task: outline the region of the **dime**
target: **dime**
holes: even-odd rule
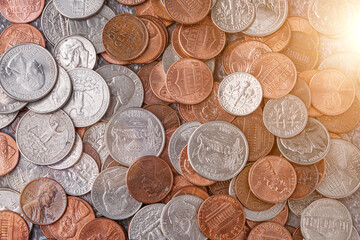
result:
[[[163,104],[151,104],[153,105],[148,105],[143,108],[153,113],[161,122],[165,130],[166,130],[179,127],[181,124],[180,120],[175,110],[168,106]]]
[[[54,0],[54,4],[58,11],[64,16],[70,19],[83,19],[88,18],[93,15],[97,13],[100,10],[104,3],[104,0],[92,1],[87,1],[89,0],[78,2],[79,1],[67,0]]]
[[[165,131],[159,119],[152,113],[144,109],[138,108],[129,108],[114,115],[107,124],[105,132],[105,144],[109,153],[115,161],[126,166],[130,166],[135,160],[143,156],[153,155],[154,156],[159,156],[163,149],[165,142]]]
[[[225,181],[218,181],[214,184],[209,186],[209,188],[210,192],[214,195],[223,194],[229,194],[229,191],[231,180],[227,180]]]
[[[140,79],[133,71],[128,68],[118,65],[107,65],[95,70],[104,79],[108,86],[110,91],[110,103],[108,108],[103,118],[104,121],[109,121],[112,116],[117,113],[127,108],[134,107],[141,107],[144,97],[144,91],[143,86]]]
[[[81,230],[78,239],[86,240],[99,239],[107,239],[126,240],[126,233],[125,231],[119,224],[112,220],[104,218],[96,218],[90,222],[85,225]]]
[[[257,222],[267,221],[277,216],[283,210],[286,205],[286,201],[283,201],[285,202],[275,204],[273,207],[267,210],[263,211],[253,211],[246,208],[244,208],[245,212],[246,219],[249,220]]]
[[[38,114],[30,111],[23,116],[18,125],[16,134],[17,144],[20,151],[23,156],[31,162],[38,165],[49,165],[54,164],[60,161],[70,152],[74,144],[75,138],[75,132],[73,123],[67,114],[63,110],[59,110],[51,114]]]
[[[249,152],[248,144],[244,134],[237,127],[230,123],[222,121],[211,121],[202,125],[194,131],[189,140],[188,147],[188,154],[191,165],[198,174],[208,179],[216,181],[223,181],[228,180],[236,176],[244,167],[248,158]]]
[[[317,46],[319,46],[319,42],[320,42],[318,33],[311,25],[307,19],[301,17],[295,16],[296,17],[291,17],[287,18],[287,22],[289,23],[291,30],[291,31],[302,32],[308,35],[312,38],[316,45]]]
[[[276,136],[283,138],[290,138],[296,136],[304,130],[307,124],[308,118],[307,113],[307,109],[304,103],[297,97],[289,94],[282,98],[269,100],[266,104],[264,108],[263,117],[264,123],[266,127],[270,132]]]
[[[17,101],[11,98],[0,88],[0,117],[6,119],[6,115],[13,116],[15,112],[16,113],[15,116],[16,117],[18,111],[24,108],[27,104],[27,102],[23,102]]]
[[[90,69],[84,68],[79,68],[68,71],[73,87],[73,92],[70,101],[65,105],[63,109],[70,117],[73,120],[75,127],[87,127],[92,125],[99,121],[105,114],[109,106],[110,98],[110,93],[109,88],[106,82],[99,74],[94,71]]]
[[[48,94],[54,86],[57,80],[58,70],[56,63],[52,55],[46,49],[39,45],[32,43],[21,43],[7,50],[2,56],[0,60],[0,76],[1,74],[0,84],[5,93],[15,100],[31,102],[40,99]]]
[[[203,234],[199,228],[196,217],[198,212],[201,205],[204,201],[200,198],[192,195],[183,195],[174,198],[166,204],[162,211],[160,220],[162,232],[163,232],[165,237],[170,240],[186,239],[190,239],[205,240],[207,239]]]
[[[276,216],[268,221],[273,222],[275,222],[281,224],[283,226],[284,226],[288,219],[289,213],[289,208],[286,204],[285,206],[281,212]],[[248,220],[246,220],[246,224],[252,229],[258,225],[262,223],[261,222],[257,222]]]
[[[95,150],[99,155],[102,163],[105,162],[106,158],[109,154],[105,145],[105,141],[104,136],[106,127],[106,123],[102,122],[98,122],[87,129],[84,135],[83,140],[85,143],[89,143]],[[92,154],[87,153],[90,155]],[[85,148],[84,151],[85,153]]]
[[[302,199],[293,200],[291,199],[288,200],[288,205],[292,213],[293,212],[296,216],[300,217],[306,207],[310,205],[313,202],[324,197],[321,195],[317,192],[317,191],[314,191],[308,196]]]
[[[0,227],[2,232],[2,236],[4,239],[19,240],[28,240],[29,238],[30,232],[28,227],[24,219],[17,213],[11,211],[5,210],[1,210],[0,213]]]
[[[5,133],[1,132],[0,133],[0,150],[1,148],[0,155],[0,176],[3,176],[9,173],[17,166],[19,159],[19,150],[16,144],[16,141],[9,135]]]
[[[177,103],[177,108],[181,117],[185,122],[196,121],[197,121],[197,117],[196,119],[195,114],[193,111],[193,105],[189,105]],[[214,87],[216,85],[215,81],[214,83]],[[209,96],[210,98],[212,94],[210,94]],[[205,99],[204,101],[206,101]],[[217,97],[217,94],[216,95]]]
[[[205,18],[208,14],[211,8],[211,0],[205,0],[190,2],[186,2],[174,0],[166,0],[164,3],[167,12],[171,18],[175,21],[179,23],[186,24],[193,24],[199,22]]]
[[[97,210],[103,215],[108,218],[115,219],[125,219],[134,215],[141,207],[142,203],[134,199],[128,192],[127,187],[125,183],[125,179],[127,168],[123,167],[112,167],[102,171],[95,180],[92,187],[91,194],[91,198],[94,205]]]
[[[172,128],[165,131],[165,144],[162,153],[158,156],[162,159],[166,162],[167,162],[171,169],[172,169],[173,173],[177,173],[177,172],[174,167],[173,167],[169,157],[169,151],[168,153],[169,143],[171,138],[173,134],[176,130],[178,128]]]
[[[297,177],[297,184],[294,192],[289,199],[302,199],[308,196],[313,192],[314,192],[318,184],[319,178],[319,174],[316,165],[310,165],[304,166],[302,165],[292,164],[296,173]]]
[[[338,201],[331,199],[327,199],[323,198],[313,202],[304,210],[301,216],[301,224],[300,222],[301,231],[305,239],[330,240],[347,239],[350,237],[352,228],[352,221],[351,216],[347,208],[343,204]],[[326,222],[328,224],[318,224],[318,223]]]
[[[259,82],[255,77],[250,74],[242,72],[237,72],[229,75],[224,78],[221,82],[218,93],[218,97],[220,104],[224,110],[233,115],[240,116],[248,115],[255,111],[259,106],[262,101],[263,95],[262,87]]]
[[[164,72],[163,67],[162,61],[159,61],[153,68],[150,74],[149,80],[150,86],[153,92],[157,97],[163,101],[171,103],[175,101],[169,93],[169,91],[166,86],[166,73]]]
[[[0,11],[2,15],[3,16],[8,20],[11,22],[16,23],[26,23],[34,21],[35,19],[39,17],[42,12],[44,8],[45,2],[45,0],[30,0],[26,1],[22,0],[21,1],[13,0],[9,0],[5,1],[2,1],[1,4]]]
[[[204,190],[198,187],[194,186],[186,186],[181,188],[172,195],[172,199],[178,196],[185,195],[193,195],[198,197],[202,199],[202,200],[206,200],[209,196],[209,194]]]
[[[64,213],[66,209],[67,205],[67,199],[66,194],[63,188],[55,181],[51,179],[47,178],[37,178],[28,183],[23,189],[20,196],[20,207],[25,217],[30,221],[35,224],[40,225],[48,225],[53,223],[60,219]]]
[[[280,224],[275,222],[264,222],[255,227],[250,233],[249,237],[247,238],[250,240],[259,240],[264,239],[264,235],[265,236],[272,239],[291,240],[292,240],[292,236],[286,228]]]
[[[291,94],[299,98],[304,102],[305,106],[309,109],[311,105],[311,96],[310,89],[307,83],[299,77],[298,77],[296,81],[296,83],[294,87],[290,93]]]

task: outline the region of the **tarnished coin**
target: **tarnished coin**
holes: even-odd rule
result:
[[[128,229],[128,234],[129,240],[147,240],[149,239],[164,240],[166,239],[161,229],[160,220],[162,212],[166,204],[158,203],[154,204],[148,205],[139,210],[131,220]]]
[[[269,100],[264,107],[263,116],[264,123],[266,127],[270,132],[276,136],[283,138],[290,138],[295,136],[305,129],[308,120],[307,109],[304,103],[297,97],[289,94],[282,98]]]
[[[27,105],[28,108],[32,111],[33,111],[37,113],[48,113],[53,112],[59,109],[65,105],[69,99],[71,95],[72,91],[72,84],[69,76],[67,72],[61,67],[59,67],[59,72],[56,84],[55,85],[51,92],[45,97],[35,102],[33,102]]]
[[[202,125],[194,131],[189,140],[188,147],[188,154],[190,162],[195,171],[205,178],[216,181],[223,181],[228,180],[236,176],[244,167],[247,161],[249,153],[248,143],[242,131],[232,124],[224,121],[211,121]]]
[[[51,224],[55,222],[61,218],[65,211],[67,206],[67,197],[65,192],[61,185],[55,181],[51,179],[47,178],[38,178],[33,180],[26,185],[22,191],[20,197],[20,206],[23,213],[26,218],[33,223],[39,225],[46,225]]]
[[[320,40],[318,32],[313,28],[307,19],[301,17],[295,16],[293,16],[286,19],[289,24],[292,32],[293,31],[302,32],[310,36],[314,41],[317,47],[319,44]]]
[[[289,199],[302,199],[308,196],[313,192],[314,192],[318,184],[319,178],[319,174],[316,165],[302,165],[292,164],[296,173],[297,177],[297,184],[295,190]]]
[[[288,160],[296,164],[305,165],[310,165],[318,162],[325,157],[328,152],[330,148],[330,137],[328,132],[324,125],[317,120],[313,118],[308,118],[307,124],[304,130],[298,135],[294,137],[290,138],[277,138],[277,144],[280,151]]]
[[[269,209],[264,211],[253,211],[246,208],[244,208],[245,212],[246,219],[257,222],[267,221],[275,217],[283,210],[286,205],[286,201],[283,202],[279,203],[278,203]]]
[[[292,240],[292,237],[290,233],[285,227],[278,223],[274,222],[265,222],[260,224],[253,228],[249,235],[248,239],[251,240],[262,240],[266,235],[266,238],[284,240]]]
[[[172,23],[173,25],[173,21],[166,20],[160,17],[156,14],[154,9],[152,5],[152,1],[146,1],[141,4],[135,6],[135,12],[137,16],[144,16],[149,15],[157,18],[167,27],[169,27]],[[165,11],[166,13],[166,10]]]
[[[308,109],[308,112],[311,105],[311,96],[310,89],[307,83],[302,79],[298,76],[296,83],[294,87],[290,93],[291,94],[298,97],[299,98],[303,101],[305,105]]]
[[[150,104],[152,105],[147,105],[143,108],[153,113],[161,122],[165,130],[169,130],[170,129],[179,127],[181,124],[180,120],[178,116],[178,115],[174,109],[167,105],[161,104]]]
[[[9,0],[5,1],[1,1],[0,11],[2,15],[3,16],[8,20],[11,22],[16,23],[26,23],[34,21],[35,19],[39,17],[44,8],[45,2],[45,0],[32,0],[22,1],[12,0]]]
[[[194,113],[193,109],[193,105],[189,105],[177,103],[177,108],[181,117],[185,122],[196,121],[197,121],[197,118]],[[212,94],[210,94],[209,96],[210,98]],[[216,85],[214,81],[214,86]],[[217,96],[217,91],[216,94]],[[217,85],[219,85],[218,83]],[[204,101],[206,101],[205,99]]]
[[[262,87],[259,82],[255,77],[250,74],[243,72],[237,72],[229,75],[224,78],[221,82],[218,93],[218,98],[221,105],[224,110],[233,115],[240,116],[248,115],[256,110],[259,106],[262,101],[263,95]]]
[[[74,144],[75,138],[75,132],[73,123],[67,114],[63,110],[59,110],[51,114],[38,114],[30,111],[23,116],[18,125],[16,134],[17,144],[20,151],[25,157],[27,159],[31,162],[38,165],[49,165],[54,164],[60,161],[70,152]]]
[[[6,210],[1,210],[0,213],[0,220],[1,236],[3,239],[20,240],[28,240],[30,235],[30,232],[28,227],[25,221],[19,214],[12,211]]]
[[[11,98],[0,88],[0,117],[6,119],[5,114],[8,114],[13,115],[12,113],[18,113],[16,112],[24,108],[27,104],[27,102],[23,102],[17,101]],[[16,116],[18,114],[14,115]]]
[[[343,204],[336,200],[323,198],[325,199],[320,199],[310,204],[303,212],[301,216],[301,224],[300,222],[301,231],[305,239],[330,240],[348,239],[350,237],[352,229],[352,221],[350,213],[346,207]],[[326,223],[327,224],[318,224],[321,223]]]
[[[317,191],[315,191],[308,196],[302,199],[295,200],[289,199],[288,201],[288,205],[292,213],[293,212],[296,216],[300,217],[305,208],[311,204],[313,202],[324,197],[321,195],[317,192]]]
[[[105,144],[108,151],[112,158],[121,164],[129,166],[137,159],[143,156],[153,155],[154,156],[159,156],[163,149],[165,142],[165,131],[159,119],[153,114],[145,109],[137,108],[129,108],[114,115],[107,124],[105,132]]]
[[[96,70],[97,73],[101,75],[107,84],[110,90],[110,103],[108,109],[103,118],[104,120],[109,121],[112,116],[118,112],[130,107],[141,107],[143,102],[144,96],[144,89],[140,79],[133,71],[128,68],[118,65],[106,65]]]
[[[124,229],[119,224],[112,220],[105,218],[96,218],[90,222],[85,225],[81,230],[78,239],[87,240],[101,239],[108,240],[112,239],[121,240],[126,240],[126,233]]]
[[[171,18],[175,21],[179,23],[186,24],[193,24],[199,22],[207,16],[211,8],[211,0],[202,0],[190,3],[186,3],[181,1],[173,0],[166,0],[164,3],[167,12]]]
[[[105,145],[105,141],[104,136],[105,135],[106,123],[102,122],[99,122],[86,129],[83,139],[83,141],[88,143],[96,150],[100,157],[102,163],[104,163],[106,158],[109,154]],[[92,154],[87,153],[90,155]]]
[[[63,109],[70,117],[73,120],[75,127],[86,127],[96,123],[104,116],[108,108],[110,101],[110,93],[109,88],[107,84],[103,78],[97,73],[91,69],[83,68],[78,68],[69,71],[68,73],[72,82],[73,90],[71,98],[69,102],[65,105]]]
[[[159,61],[153,68],[150,74],[149,79],[150,86],[153,92],[157,97],[163,101],[171,103],[175,101],[169,93],[169,91],[166,86],[166,74],[163,69],[163,65],[162,61]]]
[[[9,173],[17,166],[19,159],[19,150],[16,144],[16,141],[9,135],[5,133],[1,132],[0,133],[0,176],[3,176]]]
[[[348,196],[354,193],[360,186],[360,150],[351,143],[345,140],[339,139],[331,139],[330,142],[331,142],[330,149],[328,153],[325,157],[326,165],[326,172],[325,176],[323,180],[317,187],[318,192],[323,195],[330,198],[343,198]]]
[[[64,16],[70,19],[84,19],[89,17],[95,14],[100,10],[104,3],[104,0],[91,1],[87,0],[83,1],[65,0],[54,0],[54,4],[58,11]]]
[[[207,239],[200,230],[197,221],[196,217],[198,212],[201,205],[204,201],[200,198],[192,195],[183,195],[174,198],[166,204],[162,211],[160,220],[162,232],[163,232],[165,237],[170,240],[186,239],[190,239],[205,240]]]
[[[121,219],[125,219],[134,215],[140,208],[142,203],[134,199],[128,192],[127,187],[125,183],[125,179],[127,168],[123,167],[112,167],[102,171],[98,176],[95,181],[92,187],[91,194],[91,198],[93,203],[95,207],[100,213],[106,217],[117,220]]]
[[[31,102],[40,99],[48,94],[54,86],[57,80],[58,70],[56,63],[52,55],[46,49],[39,45],[32,43],[21,43],[7,50],[2,56],[0,60],[0,76],[1,74],[0,84],[5,93],[15,100]]]
[[[214,184],[209,186],[209,188],[210,192],[214,195],[223,194],[229,194],[229,189],[231,181],[232,180],[228,180],[224,181],[218,181]]]

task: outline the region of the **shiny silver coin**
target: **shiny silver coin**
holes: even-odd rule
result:
[[[15,113],[4,114],[0,114],[0,129],[4,128],[11,124],[16,118],[19,112],[15,112]]]
[[[106,124],[105,122],[99,122],[95,124],[86,129],[83,139],[83,141],[89,143],[98,153],[100,157],[102,164],[103,165],[106,159],[109,154],[105,145],[104,134],[105,134]]]
[[[91,0],[53,0],[54,4],[58,11],[64,16],[71,19],[84,19],[89,17],[95,14],[100,10],[104,3],[104,0],[95,0],[97,1]]]
[[[322,198],[324,197],[316,191],[315,191],[308,196],[302,199],[297,200],[293,200],[289,199],[288,201],[288,205],[292,213],[293,212],[296,216],[300,217],[305,208],[310,205],[313,202]]]
[[[233,177],[230,182],[229,187],[229,195],[235,198],[236,200],[237,198],[235,190],[235,186],[236,178],[238,177]]]
[[[246,219],[257,222],[267,221],[275,217],[282,211],[286,204],[286,201],[280,203],[278,203],[269,209],[264,211],[256,211],[250,210],[244,207]]]
[[[11,98],[0,88],[0,114],[7,114],[14,113],[20,110],[26,106],[27,104],[27,102],[23,102],[17,101]]]

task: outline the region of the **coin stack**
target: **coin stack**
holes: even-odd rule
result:
[[[1,18],[14,22],[0,34],[0,157],[0,175],[7,179],[0,189],[0,238],[12,240],[34,239],[109,240],[203,240],[279,239],[334,240],[360,239],[358,217],[350,214],[346,202],[360,188],[360,144],[358,137],[360,126],[360,57],[354,53],[343,52],[321,57],[322,38],[342,39],[348,35],[358,15],[356,2],[348,0],[310,0],[306,18],[288,15],[289,6],[294,0],[263,1],[231,0],[108,0],[7,0],[0,4]]]

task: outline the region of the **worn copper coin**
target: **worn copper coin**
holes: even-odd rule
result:
[[[85,127],[78,127],[80,128],[75,128],[75,130],[79,135],[81,138],[82,139],[85,133],[87,128]]]
[[[283,226],[288,230],[290,234],[293,234],[295,232],[296,228],[292,226],[288,225]]]
[[[316,163],[315,166],[317,167],[319,175],[318,183],[319,185],[325,176],[326,172],[326,163],[325,159],[322,159],[322,160]]]
[[[85,153],[91,156],[95,161],[100,171],[101,167],[101,159],[99,154],[89,143],[85,142],[83,142],[83,153]]]
[[[169,165],[165,161],[160,158],[153,156],[146,156],[140,158],[133,163],[128,170],[126,176],[126,183],[128,190],[132,197],[141,202],[149,204],[158,202],[165,198],[171,190],[173,183],[173,174]]]
[[[171,18],[175,21],[179,23],[186,24],[193,24],[198,22],[205,18],[208,14],[211,8],[212,2],[211,0],[186,1],[176,0],[167,0],[163,3],[165,3],[165,7],[167,12]]]
[[[292,240],[292,237],[288,230],[282,225],[278,223],[274,222],[265,222],[258,225],[250,232],[248,240],[262,240],[266,239],[277,240]]]
[[[183,104],[178,103],[177,106],[179,113],[181,117],[185,122],[196,121],[197,119],[193,111],[193,105],[189,105]]]
[[[44,8],[45,4],[45,0],[4,0],[0,2],[0,11],[3,16],[8,20],[11,22],[16,23],[26,23],[34,21],[34,20],[40,16]]]
[[[156,15],[162,19],[173,22],[174,21],[169,15],[165,7],[161,1],[162,0],[150,0],[153,10],[154,11]]]
[[[179,118],[175,110],[170,107],[170,106],[162,104],[152,104],[144,107],[144,109],[145,109],[153,113],[161,122],[164,127],[165,131],[166,130],[179,127],[181,123]]]
[[[169,21],[161,18],[156,14],[153,8],[151,1],[146,1],[143,3],[135,6],[135,12],[137,16],[148,15],[150,15],[159,19],[166,27],[170,26],[173,22],[174,21]]]
[[[184,50],[180,43],[180,37],[179,37],[181,26],[182,28],[182,24],[177,24],[172,33],[171,38],[171,44],[172,46],[174,51],[179,58],[185,58],[190,57]]]
[[[204,190],[198,187],[194,186],[186,186],[181,188],[172,195],[172,199],[173,198],[177,196],[184,195],[193,195],[198,197],[204,200],[206,200],[209,196],[209,194]]]
[[[311,96],[310,89],[307,83],[299,77],[298,77],[296,81],[296,83],[294,87],[290,93],[291,94],[296,96],[302,100],[307,108],[309,109],[311,105]]]
[[[88,223],[81,229],[78,240],[126,240],[126,233],[124,229],[117,223],[114,221],[107,218],[97,218]]]
[[[292,235],[293,239],[294,240],[303,240],[304,238],[302,234],[301,229],[299,226]]]
[[[228,195],[221,194],[212,196],[206,199],[200,207],[198,214],[198,223],[201,231],[204,235],[213,240],[233,239],[240,234],[245,224],[245,216],[244,209],[240,202],[234,198]]]
[[[12,211],[6,210],[1,210],[0,213],[0,225],[1,231],[0,238],[6,240],[28,240],[29,238],[30,232],[26,222],[20,215]]]
[[[292,31],[302,32],[308,35],[312,38],[316,45],[317,46],[319,46],[319,43],[320,41],[318,32],[316,31],[306,19],[301,17],[295,16],[296,17],[291,17],[287,18],[287,22],[289,23],[291,30]]]
[[[238,45],[245,41],[243,38],[239,38],[241,39],[237,39],[231,42],[226,46],[221,55],[221,60],[222,66],[226,74],[230,74],[231,73],[230,60],[229,62],[230,56],[231,52],[232,54],[233,49],[237,47],[237,45]]]
[[[149,79],[150,86],[153,92],[156,96],[157,97],[163,101],[171,103],[175,102],[175,101],[169,93],[169,92],[166,86],[166,73],[165,73],[163,68],[162,61],[159,61],[152,69],[150,74]]]
[[[120,3],[126,5],[132,6],[140,4],[146,1],[147,0],[116,0]]]
[[[311,80],[314,76],[316,74],[320,71],[318,70],[311,69],[313,70],[308,70],[298,73],[298,78],[302,79],[303,80],[309,85]]]
[[[174,177],[174,179],[173,186],[170,192],[161,202],[165,203],[169,202],[172,198],[173,195],[179,190],[183,187],[188,186],[194,186],[194,185],[187,181],[183,176],[179,175],[178,175]]]
[[[229,187],[231,180],[227,180],[225,181],[219,181],[214,184],[210,185],[209,188],[210,192],[214,195],[223,194],[229,194]]]
[[[133,15],[129,14],[120,14],[110,19],[103,28],[102,37],[103,44],[106,51],[109,54],[113,57],[118,60],[132,60],[140,56],[146,49],[148,45],[149,41],[149,36],[148,31],[144,23],[137,17]]]
[[[101,55],[104,59],[105,60],[110,63],[113,64],[123,65],[127,65],[131,63],[131,62],[123,60],[120,60],[122,61],[116,59],[112,56],[106,52],[102,52],[104,53],[101,53]]]
[[[19,150],[16,144],[16,141],[9,135],[5,133],[1,132],[0,133],[0,176],[3,176],[7,174],[13,170],[16,166],[19,160]]]
[[[286,204],[285,206],[278,215],[273,218],[267,221],[275,222],[280,224],[284,226],[288,219],[289,213],[289,208]],[[258,225],[262,223],[261,222],[257,222],[249,220],[246,220],[246,224],[252,229]]]
[[[295,170],[297,177],[297,184],[294,192],[289,199],[295,200],[304,198],[310,195],[315,190],[319,180],[319,175],[318,170],[315,164],[311,165],[301,165],[293,164],[292,162],[292,165]]]

